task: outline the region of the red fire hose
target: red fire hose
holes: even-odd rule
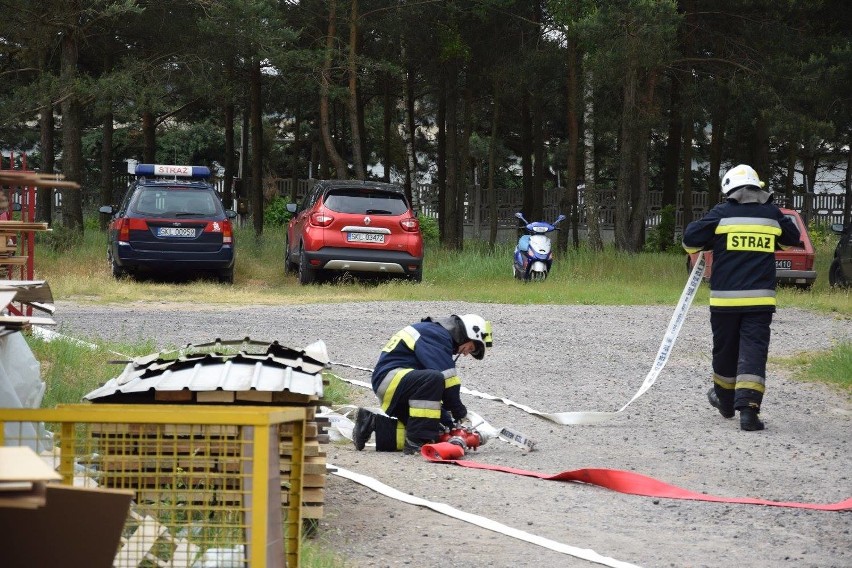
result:
[[[622,493],[660,498],[693,500],[726,503],[758,505],[819,510],[824,511],[843,511],[852,509],[852,497],[836,503],[826,504],[816,504],[772,501],[752,498],[733,498],[713,496],[695,492],[662,482],[653,478],[629,471],[600,468],[585,468],[549,475],[526,470],[480,463],[460,459],[464,454],[464,450],[459,446],[447,442],[423,445],[421,452],[428,461],[452,464],[470,468],[498,471],[546,480],[579,482],[598,486]]]

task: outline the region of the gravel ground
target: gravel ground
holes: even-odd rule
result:
[[[60,331],[79,337],[137,340],[154,337],[159,347],[244,336],[300,347],[322,338],[333,361],[372,368],[380,348],[395,331],[423,316],[475,312],[493,321],[495,344],[483,361],[461,358],[458,363],[464,386],[525,404],[544,412],[618,409],[634,395],[650,368],[674,307],[523,306],[450,302],[218,307],[172,303],[142,303],[117,306],[82,306],[60,301],[55,315]],[[823,385],[798,383],[771,362],[763,413],[767,431],[740,432],[737,420],[724,420],[705,400],[710,374],[710,328],[706,306],[692,307],[668,363],[654,386],[616,419],[596,426],[561,426],[503,404],[464,396],[465,403],[495,426],[510,426],[537,441],[537,450],[526,455],[512,445],[493,440],[467,458],[549,474],[585,467],[615,468],[638,472],[690,490],[721,496],[819,503],[837,502],[852,496],[852,405],[849,398]],[[405,493],[452,506],[525,532],[639,566],[733,566],[852,567],[852,513],[658,499],[625,495],[592,486],[550,481],[426,462],[422,457],[354,450],[351,444],[334,444],[328,450],[329,463],[375,478]],[[354,482],[329,475],[324,516],[316,538],[358,567],[574,567],[591,563],[380,495]],[[782,308],[774,320],[770,358],[827,348],[839,340],[852,340],[852,319]],[[368,381],[367,373],[336,366],[341,376]],[[358,394],[362,405],[376,404],[368,390]]]

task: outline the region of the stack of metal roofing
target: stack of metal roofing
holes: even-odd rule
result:
[[[223,341],[218,339],[211,343],[188,345],[181,349],[161,352],[133,359],[127,363],[122,373],[83,397],[93,402],[119,403],[124,402],[278,403],[307,402],[323,395],[322,370],[329,366],[329,359],[324,342],[318,341],[298,350],[273,342],[263,342],[246,339]]]

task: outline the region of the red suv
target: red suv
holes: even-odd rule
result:
[[[776,275],[778,284],[791,284],[804,289],[809,289],[813,284],[817,276],[813,268],[815,256],[814,249],[805,224],[797,211],[783,208],[781,210],[785,215],[793,220],[800,231],[803,247],[791,247],[785,250],[779,250],[775,252]],[[704,255],[706,260],[705,279],[709,279],[712,271],[712,251],[705,251]],[[687,257],[687,269],[691,272],[697,253],[693,253]]]
[[[307,193],[301,204],[288,204],[287,209],[294,214],[288,225],[284,257],[285,271],[298,273],[300,284],[310,284],[323,275],[340,274],[347,272],[365,275],[386,275],[406,278],[418,282],[422,280],[423,242],[418,219],[412,210],[402,188],[396,185],[369,181],[324,180],[316,183]]]

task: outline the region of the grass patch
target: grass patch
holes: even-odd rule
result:
[[[49,282],[56,298],[95,303],[160,302],[164,301],[262,305],[331,302],[402,300],[418,301],[453,300],[489,303],[527,304],[646,305],[675,305],[687,280],[686,255],[677,252],[629,254],[608,247],[599,253],[584,247],[557,253],[551,274],[546,282],[524,283],[512,278],[511,265],[513,244],[503,242],[492,249],[484,241],[467,241],[463,251],[449,250],[436,245],[428,245],[424,256],[424,280],[419,284],[402,281],[326,283],[321,285],[301,286],[295,275],[285,274],[283,266],[284,227],[268,228],[259,240],[250,228],[238,227],[236,231],[237,255],[234,285],[219,284],[212,279],[125,279],[117,281],[112,278],[106,262],[106,236],[98,230],[88,230],[77,247],[59,249],[44,245],[37,247],[36,276]],[[826,278],[835,242],[818,243],[815,269],[819,276],[812,290],[802,291],[792,287],[778,288],[779,307],[797,307],[852,317],[852,291],[830,289]],[[698,291],[696,305],[707,304],[708,287],[704,285]]]
[[[780,364],[794,368],[794,377],[800,380],[812,382],[819,382],[836,386],[848,394],[852,394],[852,342],[841,342],[828,351],[802,353],[794,357],[781,359]]]

